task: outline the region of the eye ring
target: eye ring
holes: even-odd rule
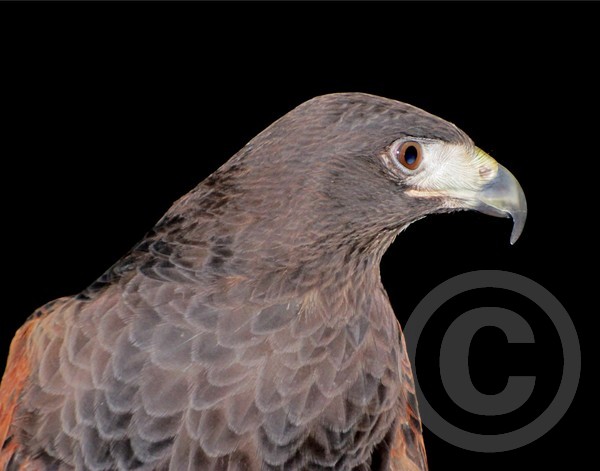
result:
[[[407,141],[395,149],[394,154],[396,159],[401,165],[410,170],[416,170],[420,165],[422,161],[422,150],[420,144],[414,141]]]

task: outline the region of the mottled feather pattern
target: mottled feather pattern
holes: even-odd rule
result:
[[[352,468],[368,459],[371,449],[366,442],[371,433],[384,434],[394,419],[398,386],[400,348],[391,340],[399,333],[386,313],[366,311],[376,319],[371,323],[358,318],[345,322],[334,316],[323,318],[321,312],[327,310],[323,300],[238,309],[225,313],[222,307],[202,303],[207,296],[191,286],[160,282],[139,273],[122,286],[110,286],[103,296],[90,301],[71,301],[43,321],[33,335],[33,357],[40,360],[22,396],[16,427],[21,429],[20,443],[37,444],[38,449],[25,447],[28,456],[43,453],[45,461],[87,469],[128,469],[137,465],[154,469],[170,465],[172,469],[192,469],[195,465],[171,462],[185,450],[188,460],[202,459],[220,469],[236,450],[236,460],[253,463],[256,448],[269,469],[286,469],[294,463]],[[88,336],[91,325],[96,326],[96,336]],[[144,290],[131,288],[144,281]]]
[[[14,340],[0,395],[1,469],[114,470],[294,470],[426,470],[426,464],[412,376],[400,330],[379,277],[379,260],[398,232],[427,209],[399,205],[394,220],[381,220],[398,191],[398,183],[380,182],[385,171],[376,153],[401,132],[431,136],[451,140],[467,139],[457,128],[410,106],[358,93],[321,98],[303,105],[273,124],[194,190],[178,200],[149,234],[95,283],[76,297],[64,298],[27,323]],[[360,132],[373,138],[346,141]]]

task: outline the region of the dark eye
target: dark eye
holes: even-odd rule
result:
[[[416,142],[411,141],[407,141],[402,144],[395,152],[398,162],[408,169],[411,170],[415,170],[421,164],[422,158],[421,146]]]

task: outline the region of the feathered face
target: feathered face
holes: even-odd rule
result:
[[[286,115],[256,137],[233,161],[258,160],[254,174],[247,175],[247,180],[263,194],[271,195],[270,206],[282,202],[283,211],[288,211],[292,218],[310,221],[326,235],[368,239],[385,230],[393,232],[428,214],[466,209],[475,209],[494,216],[512,217],[514,222],[511,243],[515,242],[522,231],[526,215],[525,197],[519,183],[508,171],[475,145],[469,137],[454,125],[413,106],[387,99],[364,94],[349,93],[327,95],[308,101]],[[270,218],[277,217],[278,211],[271,211]],[[281,221],[280,229],[287,225]]]
[[[404,194],[409,197],[429,201],[433,204],[430,212],[439,212],[466,209],[474,209],[492,215],[503,217],[512,217],[514,222],[511,238],[511,244],[517,240],[524,226],[526,215],[526,203],[524,194],[518,182],[512,174],[482,150],[476,147],[469,141],[461,143],[452,143],[434,139],[405,137],[397,140],[382,153],[382,159],[392,175],[403,187]]]

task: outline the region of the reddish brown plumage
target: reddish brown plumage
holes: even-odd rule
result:
[[[10,427],[14,419],[14,415],[19,399],[31,372],[31,361],[30,348],[31,334],[42,317],[48,316],[48,311],[42,308],[16,332],[11,344],[7,364],[0,387],[0,469],[4,470],[20,446],[18,437],[9,434]],[[27,464],[31,467],[32,463],[22,463]]]

